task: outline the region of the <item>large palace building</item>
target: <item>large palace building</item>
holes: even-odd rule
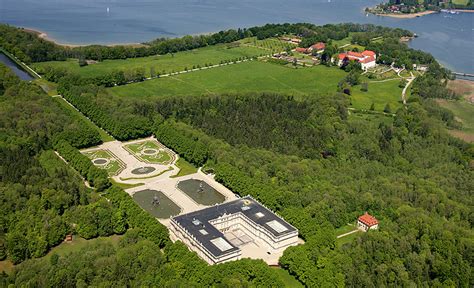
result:
[[[211,265],[239,259],[248,255],[255,255],[259,254],[270,255],[277,254],[281,255],[286,248],[298,244],[298,230],[280,217],[249,196],[243,198],[171,218],[171,239],[180,240]]]

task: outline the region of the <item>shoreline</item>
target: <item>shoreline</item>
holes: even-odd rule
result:
[[[389,13],[375,13],[375,15],[380,16],[395,18],[402,19],[410,19],[424,16],[437,13],[440,13],[437,11],[428,10],[429,11],[425,11],[416,13],[409,13],[405,14],[399,13],[401,14]]]
[[[62,43],[57,40],[53,38],[49,37],[47,33],[37,29],[35,29],[24,27],[17,27],[21,29],[22,29],[26,32],[31,33],[36,35],[40,38],[46,41],[48,41],[60,46],[71,48],[83,47],[96,45],[103,46],[111,47],[118,46],[141,47],[146,47],[147,45],[140,43],[130,43],[98,44],[91,43],[89,44],[76,44]]]

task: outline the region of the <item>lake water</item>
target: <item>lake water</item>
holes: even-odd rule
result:
[[[14,62],[8,57],[4,54],[0,52],[0,62],[4,64],[10,68],[20,79],[25,80],[33,80],[34,78],[29,74],[22,69]]]
[[[8,23],[13,25],[37,29],[45,32],[52,38],[62,43],[75,44],[88,44],[93,43],[104,44],[144,42],[159,37],[176,37],[188,34],[207,33],[229,28],[246,27],[268,23],[297,22],[308,22],[319,24],[348,22],[361,23],[369,23],[409,29],[421,36],[410,43],[412,47],[430,52],[444,65],[456,71],[474,73],[474,13],[461,13],[457,15],[436,14],[410,19],[399,19],[369,15],[363,12],[364,7],[376,5],[380,0],[212,0],[36,0],[0,0],[0,22]]]

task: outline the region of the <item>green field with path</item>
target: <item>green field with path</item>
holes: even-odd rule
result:
[[[262,92],[282,93],[304,98],[312,94],[332,94],[336,92],[338,83],[347,73],[335,67],[318,66],[294,69],[271,63],[267,63],[260,61],[251,61],[243,63],[156,79],[107,89],[110,94],[115,96],[140,99],[173,97],[178,96],[184,97],[205,95]],[[388,102],[394,112],[401,106],[401,95],[402,89],[398,87],[399,80],[386,81],[388,82],[369,83],[368,92],[362,92],[360,84],[352,88],[351,102],[354,108],[369,110],[372,103],[375,103],[376,111],[382,111]],[[364,76],[361,81],[369,81]]]
[[[221,44],[202,48],[170,54],[119,60],[107,60],[82,67],[79,66],[77,59],[70,59],[67,61],[56,61],[36,63],[32,65],[34,69],[40,72],[44,67],[51,66],[57,68],[64,68],[72,73],[87,77],[94,77],[115,71],[123,71],[141,68],[145,69],[145,74],[150,77],[150,69],[153,67],[156,73],[164,74],[167,73],[181,71],[192,68],[199,65],[203,67],[207,64],[215,65],[225,60],[233,60],[243,57],[251,57],[269,54],[270,52],[260,48],[243,46],[236,47],[224,44]]]
[[[304,95],[314,93],[331,93],[336,91],[338,82],[347,74],[339,69],[322,66],[294,69],[275,64],[256,61],[242,63],[194,72],[116,87],[108,89],[111,94],[122,97],[140,98],[179,96],[190,96],[212,94],[233,93],[266,92],[285,93],[295,95]]]

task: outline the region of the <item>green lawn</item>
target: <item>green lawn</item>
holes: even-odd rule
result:
[[[466,6],[469,2],[469,0],[452,0],[452,2],[453,4]]]
[[[144,183],[131,184],[123,183],[116,182],[113,178],[108,179],[112,182],[112,184],[125,190],[128,189],[144,185]]]
[[[282,280],[285,285],[285,287],[291,288],[295,288],[304,287],[298,280],[291,275],[290,275],[288,271],[281,268],[276,267],[272,267],[277,273],[280,279],[281,280]]]
[[[224,60],[234,60],[241,57],[259,56],[263,54],[268,54],[268,51],[259,48],[242,46],[238,47],[221,44],[219,45],[211,46],[188,51],[179,52],[174,54],[161,55],[137,58],[131,58],[123,60],[108,60],[83,67],[79,67],[77,59],[71,59],[67,61],[57,61],[36,63],[33,65],[34,69],[39,71],[46,66],[61,67],[83,76],[89,77],[93,77],[116,71],[122,71],[140,68],[144,68],[147,76],[151,75],[149,70],[153,67],[156,73],[165,73],[181,71],[192,68],[199,65],[203,67],[207,64],[218,64]]]
[[[80,152],[83,154],[93,161],[93,163],[98,167],[107,170],[109,176],[113,176],[117,175],[125,168],[125,164],[120,160],[113,155],[110,151],[99,149],[101,150],[97,150],[88,152]],[[99,165],[96,163],[94,163],[94,159],[100,159],[98,158],[108,160],[108,163],[103,164]]]
[[[176,163],[176,166],[181,169],[180,170],[178,174],[174,176],[171,176],[171,178],[175,178],[187,175],[196,173],[198,169],[190,163],[185,160],[186,159],[181,158],[180,157]]]
[[[351,99],[352,107],[359,109],[369,110],[373,102],[375,105],[375,111],[383,111],[387,103],[390,104],[391,109],[394,114],[398,108],[402,107],[401,94],[403,89],[398,87],[399,83],[399,79],[389,81],[383,82],[369,82],[368,87],[368,92],[364,92],[360,90],[361,86],[359,85],[352,88]]]
[[[310,67],[294,69],[275,64],[257,61],[243,63],[185,74],[110,88],[108,92],[115,96],[141,99],[159,97],[192,96],[233,93],[268,92],[289,94],[301,97],[317,93],[322,94],[331,94],[337,91],[337,84],[347,73],[335,67],[328,67],[321,65]],[[387,82],[369,83],[369,92],[360,91],[361,85],[353,87],[351,96],[352,106],[357,109],[370,109],[371,104],[375,102],[375,111],[382,111],[388,102],[393,112],[401,106],[401,95],[402,89],[398,87],[399,81],[393,80]],[[364,77],[362,81],[368,81]]]
[[[335,228],[335,232],[336,236],[347,233],[356,229],[357,228],[353,225],[345,225],[340,227],[336,229]]]
[[[80,112],[70,105],[61,97],[54,97],[53,99],[62,107],[73,117],[79,118],[83,120],[83,122],[91,128],[97,131],[99,134],[103,142],[106,142],[115,140],[113,137],[108,134],[102,129],[100,128],[96,125],[91,120],[87,118]]]
[[[146,141],[132,144],[125,145],[124,148],[139,160],[144,162],[158,164],[167,165],[171,163],[174,159],[174,155],[171,155],[168,151],[164,150],[164,146],[157,142],[153,140]]]
[[[233,93],[266,92],[285,93],[295,95],[305,95],[313,93],[332,93],[336,91],[338,82],[347,74],[339,69],[332,67],[319,66],[295,69],[284,67],[278,64],[266,63],[258,61],[252,61],[243,63],[169,77],[115,87],[108,89],[110,93],[117,96],[143,99],[150,97],[188,96],[212,94]]]
[[[471,104],[464,99],[460,100],[442,100],[440,99],[436,101],[441,106],[448,109],[453,112],[457,120],[462,123],[462,130],[449,130],[450,134],[454,136],[462,139],[468,142],[474,143],[474,104]]]
[[[361,236],[364,232],[360,231],[354,233],[344,237],[336,239],[336,246],[339,247],[343,246],[344,244],[349,243],[353,241],[357,238]]]

